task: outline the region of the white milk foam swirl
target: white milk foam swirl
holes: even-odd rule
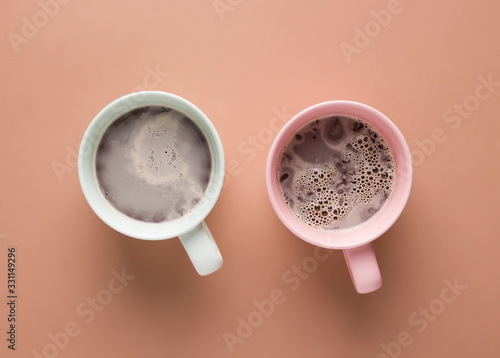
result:
[[[141,221],[152,222],[161,222],[177,219],[194,209],[203,197],[212,177],[212,154],[208,141],[201,130],[194,121],[182,113],[173,109],[159,106],[146,106],[129,111],[116,120],[105,132],[99,144],[96,156],[96,175],[102,192],[108,201],[117,209],[128,216]]]

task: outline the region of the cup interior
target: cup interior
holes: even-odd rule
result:
[[[224,175],[224,157],[221,141],[213,125],[203,112],[186,100],[178,96],[168,93],[156,91],[145,91],[131,94],[116,100],[104,108],[93,120],[86,131],[80,146],[78,165],[79,178],[83,193],[92,209],[106,224],[125,235],[141,239],[152,240],[157,240],[175,237],[190,230],[203,221],[215,204],[221,191]],[[95,172],[95,158],[98,145],[103,134],[111,123],[125,113],[133,109],[148,105],[158,105],[172,108],[184,113],[198,124],[208,141],[212,156],[212,178],[205,192],[205,196],[195,208],[185,215],[178,219],[156,223],[143,222],[132,218],[115,209],[105,198],[100,189]]]
[[[267,189],[271,203],[276,213],[285,226],[296,235],[309,243],[326,248],[339,249],[347,249],[357,247],[370,242],[377,238],[390,228],[400,215],[408,199],[411,187],[412,177],[412,168],[410,152],[406,142],[397,127],[382,113],[366,105],[350,101],[331,101],[315,105],[299,113],[288,122],[277,135],[269,153],[266,170]],[[392,193],[379,211],[371,218],[359,225],[348,229],[338,230],[324,230],[315,228],[300,220],[288,207],[282,197],[279,184],[278,171],[281,156],[284,148],[290,139],[298,130],[311,121],[327,115],[345,115],[359,119],[375,128],[385,139],[389,147],[394,160],[395,176]]]

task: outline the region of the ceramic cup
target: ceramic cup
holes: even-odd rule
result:
[[[214,206],[220,194],[224,177],[224,156],[221,141],[213,125],[201,110],[183,98],[169,93],[154,91],[145,91],[131,94],[118,99],[106,106],[92,121],[85,133],[80,148],[78,162],[78,169],[80,182],[85,198],[95,213],[107,224],[114,229],[130,237],[145,240],[159,240],[179,237],[181,242],[198,273],[203,276],[209,274],[220,268],[222,264],[222,256],[204,220]],[[123,114],[135,108],[148,105],[158,105],[172,108],[184,113],[198,124],[208,141],[211,149],[213,164],[212,178],[207,188],[205,196],[195,208],[180,218],[166,222],[152,223],[143,222],[130,218],[113,207],[105,198],[100,189],[96,178],[95,167],[96,150],[101,137],[111,123]]]
[[[380,272],[371,242],[379,237],[391,227],[400,215],[409,197],[412,180],[412,163],[409,149],[400,131],[387,117],[378,111],[366,105],[350,101],[331,101],[315,105],[299,113],[288,122],[277,135],[269,153],[266,170],[266,179],[268,194],[272,205],[278,217],[289,230],[297,236],[311,244],[330,249],[342,249],[344,254],[355,289],[360,293],[369,293],[381,287],[382,283]],[[298,130],[311,121],[325,115],[344,115],[357,118],[375,128],[386,140],[393,156],[395,168],[395,176],[392,193],[381,208],[374,216],[363,223],[352,228],[341,230],[324,230],[315,228],[302,221],[287,207],[280,190],[278,174],[279,164],[284,148],[289,140]]]

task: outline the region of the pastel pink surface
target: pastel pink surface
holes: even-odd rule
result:
[[[500,350],[500,266],[498,241],[500,124],[500,90],[499,1],[330,0],[306,1],[169,0],[123,1],[114,0],[3,1],[0,13],[2,34],[0,162],[0,219],[0,329],[2,333],[1,357],[31,358],[54,345],[49,335],[64,331],[68,323],[77,323],[79,332],[55,358],[123,357],[215,357],[222,358],[315,357],[381,358],[389,355],[383,347],[398,347],[402,358],[497,357]],[[138,90],[158,90],[176,94],[195,104],[213,123],[221,138],[226,159],[226,182],[219,199],[206,221],[224,257],[224,266],[212,275],[198,276],[179,240],[144,241],[128,238],[103,223],[88,206],[79,184],[76,157],[81,138],[93,117],[114,99]],[[273,140],[282,126],[303,109],[333,99],[349,99],[370,105],[387,115],[403,133],[412,153],[414,173],[410,198],[401,216],[387,232],[372,242],[385,285],[367,296],[355,292],[341,250],[322,249],[298,238],[279,221],[268,198],[265,179],[266,161]],[[7,247],[18,249],[19,297],[16,352],[7,348]],[[102,293],[121,269],[136,277],[106,305],[91,318],[76,311]],[[341,45],[354,46],[354,37],[392,4],[402,10],[364,46],[346,58]],[[52,5],[56,13],[36,34],[13,47],[7,35],[24,36],[25,22],[43,21],[41,4]],[[273,292],[283,296],[270,316],[243,336],[241,326],[261,314],[255,304],[270,301]],[[482,99],[478,108],[461,116],[454,110],[479,88]],[[480,84],[491,77],[495,83],[490,91]],[[461,288],[455,294],[448,286],[457,281]],[[227,334],[239,340],[227,344]],[[400,345],[400,335],[408,338]]]
[[[278,134],[270,150],[266,170],[266,180],[269,198],[276,213],[285,226],[296,235],[309,243],[326,248],[335,249],[347,249],[357,247],[368,243],[377,238],[389,229],[397,219],[403,210],[409,197],[412,180],[412,169],[410,151],[401,133],[397,128],[385,115],[370,107],[360,103],[349,101],[331,101],[321,103],[304,110],[291,119]],[[393,190],[389,198],[380,211],[372,218],[365,223],[351,229],[335,231],[320,230],[312,227],[299,219],[290,211],[283,199],[280,191],[278,179],[278,168],[283,149],[289,139],[297,130],[310,121],[323,115],[350,115],[366,122],[372,126],[386,139],[394,158],[396,175]]]

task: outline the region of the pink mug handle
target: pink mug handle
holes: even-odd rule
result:
[[[372,292],[380,288],[382,284],[382,281],[380,272],[372,244],[369,243],[362,246],[350,249],[343,250],[345,259],[348,266],[351,278],[354,286],[357,292],[362,294]]]

